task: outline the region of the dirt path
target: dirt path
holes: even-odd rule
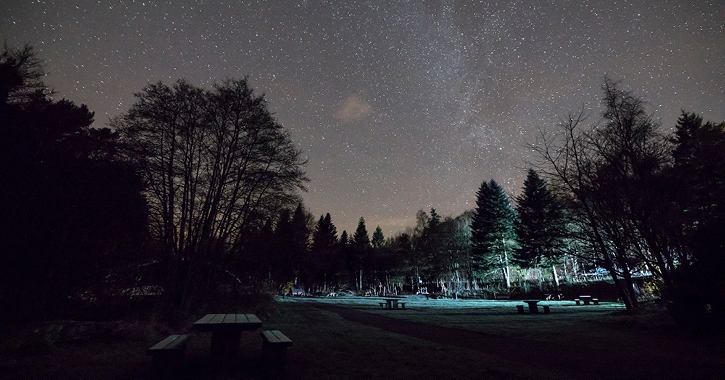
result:
[[[480,351],[492,356],[559,374],[563,377],[597,379],[721,379],[723,375],[723,366],[709,366],[688,364],[686,360],[675,362],[671,360],[653,355],[635,355],[625,352],[615,352],[602,349],[597,350],[523,339],[505,337],[459,329],[427,325],[383,316],[336,305],[311,301],[309,304],[320,309],[333,312],[350,321],[371,326],[395,333],[402,334],[444,345],[455,346]]]

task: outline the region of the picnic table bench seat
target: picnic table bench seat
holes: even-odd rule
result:
[[[183,362],[185,350],[189,335],[185,334],[174,334],[165,338],[147,350],[147,354],[153,357],[152,361],[154,374],[158,378],[164,378],[169,377],[177,372]]]
[[[263,343],[262,351],[264,359],[267,361],[278,362],[282,362],[286,355],[286,348],[292,345],[293,341],[279,330],[266,330],[261,332]]]

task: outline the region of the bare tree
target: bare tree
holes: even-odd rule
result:
[[[136,95],[137,101],[127,113],[113,120],[112,124],[120,133],[128,148],[128,157],[135,162],[148,186],[147,196],[150,207],[150,230],[160,243],[171,274],[169,283],[177,306],[188,305],[199,287],[214,285],[209,271],[219,263],[219,259],[224,253],[240,251],[246,231],[258,228],[281,207],[299,202],[296,190],[303,190],[306,180],[301,153],[293,144],[288,133],[274,119],[267,109],[263,96],[256,96],[245,78],[240,80],[229,79],[210,90],[198,88],[183,80],[177,81],[172,87],[159,83],[150,85]]]
[[[658,133],[659,125],[644,110],[644,102],[627,91],[619,89],[618,84],[605,77],[603,103],[605,111],[600,122],[585,127],[587,117],[583,111],[570,115],[560,123],[558,134],[542,134],[540,142],[532,147],[544,162],[539,167],[567,202],[572,222],[572,237],[576,239],[577,254],[609,270],[629,311],[638,308],[632,273],[643,265],[656,270],[665,277],[671,267],[672,257],[667,247],[660,243],[661,233],[657,203],[663,194],[658,187],[661,170],[668,164],[668,148],[665,137]]]

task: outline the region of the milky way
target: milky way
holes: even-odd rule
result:
[[[472,207],[479,184],[494,178],[512,195],[520,192],[527,161],[533,158],[525,144],[535,142],[538,130],[552,128],[563,115],[583,108],[597,118],[603,78],[606,74],[649,102],[649,109],[667,130],[673,127],[681,109],[700,113],[706,120],[725,121],[725,3],[721,1],[301,1],[213,1],[209,0],[139,1],[4,1],[0,2],[0,35],[11,47],[32,43],[46,63],[47,81],[62,97],[88,105],[96,114],[96,126],[106,126],[110,118],[124,112],[134,100],[132,96],[150,82],[172,82],[182,77],[198,85],[208,86],[227,77],[248,76],[255,89],[265,95],[273,112],[308,158],[309,192],[304,194],[305,204],[315,216],[329,212],[339,231],[354,231],[359,216],[364,216],[370,231],[380,224],[386,237],[414,224],[415,211],[434,207],[439,214],[455,216]]]

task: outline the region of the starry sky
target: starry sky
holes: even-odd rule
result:
[[[352,233],[362,215],[371,234],[378,224],[387,238],[414,224],[416,210],[435,208],[439,214],[454,216],[474,207],[476,191],[482,182],[494,179],[511,195],[519,194],[531,155],[525,144],[535,142],[538,130],[552,128],[564,115],[582,108],[596,116],[600,113],[601,85],[606,74],[649,102],[649,109],[667,130],[673,127],[681,109],[697,112],[707,120],[725,121],[725,0],[490,1],[420,0],[411,1],[295,0],[246,1],[230,0],[97,0],[1,0],[0,5],[0,37],[10,46],[33,45],[46,63],[47,81],[63,98],[86,104],[96,113],[96,126],[107,126],[109,119],[126,111],[139,91],[149,83],[183,78],[204,87],[227,78],[248,76],[254,89],[265,94],[270,108],[308,159],[309,191],[303,194],[306,206],[316,217],[329,212],[339,232]]]

